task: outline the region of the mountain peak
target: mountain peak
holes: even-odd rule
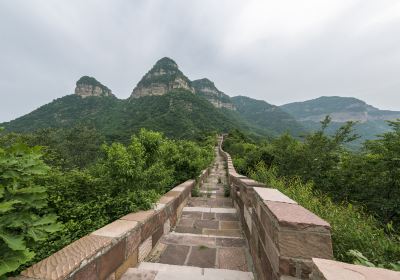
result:
[[[194,93],[194,89],[192,88],[190,80],[180,71],[176,62],[168,57],[164,57],[157,61],[156,63],[139,82],[131,94],[131,98],[137,98],[145,96],[159,95],[163,95],[170,91],[174,89],[182,89],[187,90]]]
[[[158,66],[164,68],[169,68],[178,69],[178,66],[176,62],[172,59],[168,57],[163,57],[156,62],[155,66]]]
[[[91,96],[113,96],[110,89],[104,85],[102,84],[93,77],[87,76],[82,76],[76,83],[75,94],[82,97],[83,98]]]
[[[215,106],[215,107],[220,108],[226,108],[231,110],[235,110],[235,107],[231,101],[229,96],[225,94],[216,87],[214,83],[210,80],[206,78],[196,80],[192,81],[192,85],[195,90],[196,94],[197,94],[205,98]]]

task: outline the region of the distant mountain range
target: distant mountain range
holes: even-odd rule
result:
[[[320,128],[320,122],[327,114],[332,117],[331,132],[349,120],[360,121],[356,128],[362,139],[370,139],[388,130],[385,120],[393,120],[400,117],[400,112],[380,110],[354,98],[340,97],[322,97],[308,101],[291,103],[279,107],[263,101],[243,96],[231,97],[218,89],[212,81],[206,78],[195,80],[191,80],[181,72],[176,62],[166,57],[159,60],[143,77],[134,88],[130,97],[124,100],[117,98],[109,88],[92,77],[83,76],[76,83],[75,93],[55,100],[17,119],[1,124],[7,131],[28,132],[46,128],[72,127],[79,124],[95,127],[109,139],[125,140],[142,127],[160,131],[171,137],[182,138],[195,138],[205,132],[227,132],[232,129],[237,129],[255,136],[275,136],[287,132],[295,136]]]
[[[133,90],[131,96],[125,100],[118,99],[112,94],[111,90],[92,77],[83,76],[76,83],[75,94],[65,96],[41,107],[28,114],[6,123],[0,125],[5,127],[7,131],[28,132],[46,128],[70,127],[81,124],[95,127],[110,139],[129,139],[130,135],[142,127],[160,131],[171,137],[184,138],[194,138],[205,132],[227,132],[232,129],[238,129],[256,136],[274,136],[286,131],[294,135],[298,135],[306,131],[295,119],[278,107],[271,105],[266,102],[243,97],[231,98],[217,88],[213,82],[206,78],[192,81],[183,74],[176,63],[171,58],[162,58],[146,73]]]
[[[287,104],[279,107],[291,115],[308,130],[314,130],[320,128],[320,121],[324,119],[326,115],[330,115],[332,122],[328,131],[332,132],[348,121],[356,121],[355,130],[361,137],[358,142],[359,143],[367,139],[374,139],[378,135],[390,130],[386,120],[395,120],[400,118],[400,111],[381,110],[370,105],[361,100],[352,97],[326,96],[318,98],[302,102],[296,102]]]

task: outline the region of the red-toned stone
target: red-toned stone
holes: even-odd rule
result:
[[[325,221],[313,213],[301,206],[296,204],[283,203],[281,202],[266,201],[265,203],[268,208],[278,221],[280,226],[294,229],[298,230],[309,229],[330,233],[330,225]]]
[[[140,228],[138,228],[138,230],[131,232],[126,238],[126,258],[130,255],[137,251],[141,240],[141,235]]]
[[[311,280],[377,280],[400,280],[400,272],[398,272],[380,268],[372,268],[359,265],[355,265],[334,261],[322,259],[314,258],[312,260],[314,264],[313,267],[313,271],[310,277]]]
[[[97,260],[94,260],[82,268],[73,276],[73,280],[96,280],[98,279],[97,268]]]
[[[332,245],[331,238],[330,234],[321,233],[313,232],[291,231],[280,231],[279,234],[279,251],[281,256],[300,258],[310,258],[314,257],[328,259],[332,259],[333,257]]]
[[[146,211],[141,211],[133,213],[128,214],[120,218],[121,220],[125,220],[141,222],[143,223],[144,222],[155,214],[157,212],[154,210],[148,210]]]
[[[91,258],[103,249],[111,244],[111,238],[99,236],[90,235],[82,238],[65,247],[52,255],[28,268],[21,273],[22,276],[41,279],[62,279],[66,277],[77,270],[83,262]]]
[[[163,225],[161,225],[155,232],[152,236],[152,247],[154,247],[163,234],[164,230]]]
[[[99,279],[104,279],[107,277],[123,264],[125,260],[125,253],[126,241],[127,240],[123,239],[112,247],[111,249],[101,256],[100,255],[98,266]]]

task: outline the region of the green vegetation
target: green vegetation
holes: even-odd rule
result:
[[[81,98],[75,95],[70,95],[56,100],[22,117],[8,123],[3,124],[7,131],[22,132],[30,132],[42,129],[54,128],[71,129],[78,125],[92,128],[105,137],[106,141],[117,141],[125,143],[129,142],[130,134],[138,132],[141,127],[162,132],[168,137],[184,139],[196,139],[202,135],[226,131],[235,128],[255,133],[259,135],[267,135],[266,131],[260,128],[254,129],[235,112],[215,108],[211,103],[201,97],[184,90],[176,90],[162,96],[149,96],[127,100],[121,100],[111,97],[91,97]]]
[[[248,97],[242,96],[236,96],[231,99],[240,114],[245,120],[253,125],[253,126],[267,130],[271,136],[275,135],[279,135],[286,132],[290,133],[292,135],[298,136],[302,134],[306,131],[303,126],[296,121],[293,117],[278,107],[261,100],[256,100]]]
[[[42,185],[41,180],[49,174],[50,169],[41,159],[40,147],[30,148],[23,144],[19,143],[6,147],[0,147],[0,250],[1,254],[0,267],[0,277],[6,273],[16,270],[20,265],[30,260],[35,256],[35,252],[31,250],[33,244],[45,240],[49,233],[53,233],[60,230],[60,224],[56,223],[57,216],[52,213],[52,211],[47,211],[47,199],[46,188]]]
[[[350,152],[344,148],[344,144],[356,138],[352,131],[352,123],[348,123],[342,127],[333,135],[326,135],[325,130],[329,124],[329,118],[326,118],[319,131],[306,135],[303,142],[285,134],[273,140],[261,142],[254,142],[238,131],[233,131],[224,144],[224,149],[232,155],[235,167],[241,173],[280,190],[306,208],[328,221],[331,225],[335,259],[348,262],[356,261],[355,256],[351,254],[351,250],[356,250],[372,262],[392,269],[400,259],[400,247],[398,231],[400,225],[398,204],[400,206],[400,171],[397,158],[400,158],[400,122],[391,122],[392,131],[381,136],[376,140],[366,142],[363,150],[359,152]]]
[[[10,134],[0,135],[0,206],[1,213],[0,244],[1,253],[5,252],[7,263],[0,263],[0,275],[27,266],[44,258],[77,239],[111,222],[128,213],[150,208],[159,197],[174,186],[190,178],[194,178],[211,163],[213,156],[214,137],[206,137],[200,142],[167,139],[160,133],[143,129],[126,144],[115,142],[106,145],[95,141],[84,144],[95,139],[97,132],[84,126],[70,129],[54,131],[45,130],[26,135]],[[78,155],[80,150],[79,144],[90,150],[87,154]],[[42,150],[37,146],[30,148],[25,144],[46,145]],[[56,216],[62,227],[55,223]],[[49,138],[42,137],[49,131]],[[52,233],[49,237],[46,233]]]

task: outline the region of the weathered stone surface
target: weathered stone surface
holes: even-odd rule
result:
[[[124,220],[117,220],[91,233],[91,235],[95,235],[102,236],[106,237],[119,238],[127,234],[138,226],[138,222],[134,221]]]
[[[262,200],[272,201],[289,203],[296,204],[298,203],[296,202],[280,192],[276,189],[269,188],[255,187],[253,188],[255,192],[261,199]]]
[[[225,229],[240,229],[240,223],[237,221],[221,221],[220,224],[220,229],[224,230]]]
[[[216,257],[216,249],[214,248],[210,248],[203,246],[195,246],[197,247],[192,247],[187,264],[187,265],[205,268],[213,268],[215,267]]]
[[[138,248],[141,240],[140,227],[138,229],[129,233],[126,238],[126,258],[130,255],[134,253],[136,251],[138,251]]]
[[[277,219],[280,226],[291,228],[299,230],[308,229],[327,232],[328,234],[330,231],[330,225],[325,221],[313,213],[301,206],[296,204],[292,204],[279,202],[268,201],[264,203],[271,212]]]
[[[385,269],[377,268],[371,268],[363,266],[358,265],[354,265],[325,259],[313,258],[312,261],[314,262],[312,275],[310,277],[311,280],[400,280],[400,272],[393,271]]]
[[[164,229],[163,225],[161,226],[159,226],[159,227],[154,233],[152,236],[152,246],[154,247],[163,234],[164,233]]]
[[[216,218],[216,217],[215,213],[203,213],[202,218],[204,220],[215,220]]]
[[[175,231],[179,233],[185,233],[200,234],[202,233],[202,229],[200,228],[195,228],[191,226],[189,227],[180,226],[176,226]]]
[[[73,280],[98,280],[97,267],[97,261],[93,261],[91,262],[82,268],[73,276]]]
[[[138,251],[136,251],[131,255],[129,256],[121,266],[119,266],[115,272],[115,277],[116,279],[120,279],[122,276],[128,269],[137,265],[138,255]]]
[[[99,236],[90,235],[82,238],[76,241],[59,251],[38,263],[28,268],[21,273],[22,276],[43,279],[64,279],[71,273],[78,269],[83,262],[86,262],[95,256],[99,252],[111,244],[111,238]]]
[[[164,252],[162,254],[160,258],[160,262],[165,264],[182,265],[184,264],[190,247],[189,246],[179,245],[168,245]]]
[[[154,280],[157,274],[157,271],[147,270],[141,270],[134,268],[129,268],[126,273],[122,276],[121,280]]]
[[[221,247],[246,247],[246,241],[242,238],[216,238],[216,246]]]
[[[151,236],[149,237],[139,245],[138,260],[140,262],[141,262],[147,257],[150,252],[152,248],[152,238]]]
[[[207,229],[218,229],[219,227],[219,221],[213,220],[195,220],[194,223],[194,228]]]
[[[142,211],[128,214],[120,218],[121,220],[125,220],[141,222],[143,223],[144,222],[155,214],[157,212],[154,210],[149,210],[145,211]]]
[[[207,235],[216,236],[233,237],[242,237],[242,235],[241,230],[232,229],[226,230],[208,229],[203,229],[203,234]]]
[[[280,231],[279,234],[279,251],[282,256],[301,258],[309,258],[316,257],[318,258],[333,259],[331,238],[329,234],[311,232],[291,231]]]
[[[198,235],[193,235],[179,234],[176,233],[172,234],[164,235],[160,241],[161,242],[165,244],[171,244],[193,246],[202,245],[210,247],[215,247],[216,243],[215,238]]]
[[[216,219],[222,221],[238,221],[238,217],[237,214],[227,213],[217,213],[216,215]]]
[[[238,247],[234,247],[230,248],[219,248],[218,251],[218,268],[227,269],[233,270],[248,271],[248,267],[246,259],[246,253],[244,248]]]
[[[188,227],[192,227],[193,225],[195,220],[194,219],[182,218],[178,221],[178,226]]]
[[[119,267],[124,263],[125,259],[125,252],[126,244],[125,240],[122,240],[115,245],[108,251],[104,254],[99,257],[98,270],[98,274],[100,279],[104,279],[111,274]]]

